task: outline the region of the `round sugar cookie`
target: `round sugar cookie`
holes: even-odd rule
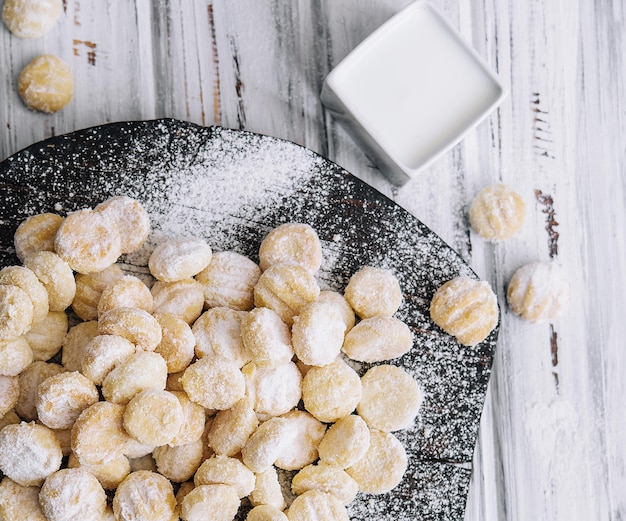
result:
[[[259,425],[259,421],[252,407],[250,399],[244,396],[230,408],[225,410],[220,411],[216,414],[208,434],[208,445],[217,455],[234,456],[239,453],[249,438]]]
[[[43,319],[33,325],[29,331],[24,336],[32,349],[34,360],[47,361],[56,355],[63,345],[69,326],[69,322],[67,314],[63,311],[52,311],[47,313]]]
[[[33,303],[28,294],[20,287],[13,285],[0,285],[0,339],[10,340],[20,336],[29,330],[32,324],[34,308]]]
[[[261,307],[253,309],[242,317],[241,324],[241,335],[244,347],[252,361],[258,365],[276,366],[287,363],[293,358],[294,352],[292,345],[292,337],[290,328],[280,318],[275,312],[268,308]]]
[[[510,308],[516,315],[530,322],[537,323],[553,319],[565,310],[570,300],[570,287],[569,283],[560,267],[555,262],[532,262],[519,268],[510,279],[507,290],[507,301]]]
[[[9,376],[15,376],[19,374],[33,362],[33,352],[25,338],[22,336],[12,339],[0,339],[0,375]]]
[[[166,521],[173,521],[175,510],[175,498],[172,485],[168,479],[155,472],[141,470],[129,474],[119,486],[113,499],[113,509],[116,519],[121,520]]]
[[[188,367],[194,357],[196,340],[188,323],[178,316],[170,313],[154,313],[154,317],[161,327],[162,337],[160,342],[154,351],[162,356],[166,362],[168,369],[168,373],[176,373],[182,371]]]
[[[55,238],[55,251],[76,272],[86,274],[102,271],[116,262],[121,253],[121,241],[118,229],[108,218],[101,213],[88,209],[83,209],[69,214],[59,228]]]
[[[48,292],[49,311],[63,311],[70,306],[74,298],[76,290],[76,285],[73,272],[69,265],[60,256],[53,252],[47,251],[40,251],[28,256],[24,261],[24,266],[32,270]]]
[[[286,447],[291,444],[298,434],[298,429],[295,423],[287,419],[279,417],[273,417],[262,423],[250,437],[241,452],[243,463],[251,470],[256,473],[263,472],[270,468],[283,452]]]
[[[95,384],[101,386],[106,376],[120,363],[125,360],[135,352],[135,345],[127,339],[117,335],[97,335],[85,346],[81,365],[81,372]]]
[[[219,484],[197,486],[184,497],[181,504],[180,515],[183,521],[207,521],[207,512],[211,513],[210,521],[232,521],[237,513],[240,505],[240,501],[234,488],[227,485]]]
[[[290,326],[293,324],[293,317],[299,314],[305,305],[316,300],[320,294],[320,289],[314,276],[311,272],[299,265],[280,264],[269,267],[260,277],[254,289],[254,302],[257,307],[267,307],[275,311],[286,324]]]
[[[64,218],[56,214],[50,213],[34,214],[26,218],[18,227],[14,235],[14,245],[18,258],[22,262],[31,254],[41,251],[54,251],[54,240],[58,229]]]
[[[92,405],[83,411],[77,419],[72,429],[71,436],[71,448],[81,464],[90,465],[99,465],[115,459],[126,453],[126,449],[131,443],[131,439],[123,427],[124,406],[106,401],[101,401]]]
[[[362,389],[362,397],[357,407],[357,412],[370,428],[388,432],[407,428],[412,425],[423,400],[423,394],[417,382],[402,368],[390,365],[379,365],[371,368],[361,377]]]
[[[245,312],[223,307],[216,307],[208,310],[197,319],[192,328],[195,339],[195,352],[198,358],[202,358],[206,356],[220,356],[231,360],[240,368],[249,361],[250,357],[244,347],[241,331],[241,323]]]
[[[314,273],[318,271],[322,261],[322,250],[320,241],[316,232],[310,225],[301,223],[285,223],[271,230],[262,241],[259,251],[260,267],[263,271],[274,265],[283,264],[299,265]]]
[[[413,334],[405,323],[394,317],[372,317],[362,320],[348,332],[342,347],[343,352],[351,358],[360,362],[381,362],[402,356],[410,350],[413,344]]]
[[[62,469],[47,477],[40,490],[39,499],[43,511],[49,521],[64,521],[70,519],[77,519],[94,520],[98,519],[103,515],[106,508],[106,494],[96,477],[83,467]]]
[[[45,426],[34,423],[23,422],[6,426],[0,431],[0,470],[3,474],[19,484],[25,486],[40,486],[45,478],[59,469],[62,461],[62,452],[58,441],[52,430]]]
[[[156,281],[151,288],[154,302],[154,313],[169,313],[180,317],[191,326],[201,314],[204,306],[204,291],[202,285],[193,278],[189,278],[173,282]]]
[[[103,214],[113,225],[118,230],[121,242],[121,253],[126,254],[134,252],[140,249],[147,239],[150,232],[150,221],[149,214],[138,200],[122,195],[124,196],[114,196],[97,205],[94,210]]]
[[[8,412],[12,410],[17,403],[20,395],[20,389],[19,376],[8,376],[0,375],[0,418],[4,417]]]
[[[305,365],[322,366],[332,363],[340,353],[344,340],[345,324],[342,317],[337,314],[334,306],[319,302],[312,302],[303,307],[298,316],[294,317],[292,329],[292,342],[295,354]]]
[[[97,312],[99,316],[112,309],[120,307],[137,308],[145,311],[151,314],[154,310],[154,300],[152,294],[146,284],[137,277],[130,275],[125,275],[105,287],[101,294],[97,307]]]
[[[250,493],[249,498],[251,504],[255,506],[266,505],[270,506],[282,512],[286,507],[286,503],[283,494],[282,487],[279,481],[277,471],[272,465],[266,470],[255,474],[256,478],[254,490]]]
[[[194,482],[196,486],[215,484],[221,484],[228,485],[234,488],[240,499],[246,497],[253,491],[255,484],[255,474],[238,459],[225,456],[213,456],[202,463],[198,469],[194,477]]]
[[[246,521],[288,521],[287,516],[279,509],[273,506],[269,505],[258,505],[249,511],[246,518]]]
[[[254,305],[254,288],[261,274],[261,270],[255,262],[244,256],[233,251],[214,252],[208,266],[194,277],[202,284],[206,307],[210,308],[223,306],[242,311],[247,311],[252,309]]]
[[[172,238],[158,245],[150,256],[148,264],[151,273],[157,280],[172,282],[190,278],[201,272],[211,262],[212,250],[205,240],[198,238],[182,238]]]
[[[475,280],[465,276],[458,276],[439,287],[432,298],[430,305],[430,314],[432,321],[447,333],[453,336],[463,345],[472,346],[477,344],[485,339],[497,324],[499,311],[496,297],[487,282]]]
[[[16,412],[25,420],[31,421],[37,419],[36,403],[37,389],[40,383],[49,377],[60,373],[65,370],[61,365],[53,363],[47,363],[43,361],[34,361],[23,370],[19,375],[19,386],[20,392],[18,400],[15,406]]]
[[[389,269],[365,266],[351,276],[344,293],[346,299],[359,317],[363,319],[375,316],[392,316],[400,307],[403,298],[399,283],[395,275]]]
[[[125,429],[129,435],[140,443],[146,445],[159,446],[167,444],[178,434],[184,422],[185,418],[182,407],[178,399],[170,392],[158,389],[149,389],[140,392],[133,396],[126,406],[123,419]]]
[[[8,477],[4,477],[0,483],[0,518],[4,520],[11,521],[25,520],[32,521],[47,521],[39,502],[39,487],[31,486],[23,486],[15,482]]]
[[[98,390],[93,382],[77,371],[63,372],[49,377],[40,383],[37,389],[36,400],[36,409],[39,420],[45,425],[53,429],[70,429],[83,410],[97,402],[99,398]]]
[[[97,479],[104,490],[111,491],[115,490],[119,485],[130,473],[130,462],[126,456],[120,455],[104,463],[94,465],[84,464],[80,462],[75,454],[71,452],[68,459],[68,468],[75,468],[82,467],[90,473]]]
[[[164,445],[156,447],[152,453],[154,459],[159,473],[174,482],[179,483],[189,480],[193,477],[202,461],[203,455],[203,441],[199,439],[195,441],[184,445],[173,446]]]
[[[318,449],[320,461],[344,469],[353,465],[365,455],[370,445],[370,431],[365,421],[360,416],[352,414],[339,419],[327,430],[319,445]]]
[[[139,350],[121,362],[103,379],[102,392],[105,399],[114,403],[127,404],[133,396],[142,391],[150,389],[164,390],[167,379],[167,366],[165,361],[160,355],[156,353]]]
[[[277,468],[288,470],[298,470],[312,463],[318,459],[318,447],[326,431],[326,426],[306,411],[298,410],[292,410],[282,416],[282,417],[294,422],[298,430],[298,434],[291,444],[287,445],[282,453],[274,463]]]
[[[246,384],[246,391],[252,402],[254,410],[261,421],[274,416],[278,416],[292,410],[298,403],[302,396],[302,376],[296,365],[292,362],[273,367],[269,366],[258,366],[252,362],[241,368]]]
[[[393,434],[372,430],[370,434],[370,445],[365,456],[353,465],[347,468],[346,472],[356,480],[361,492],[372,494],[380,494],[390,491],[400,483],[406,470],[408,462],[405,450],[400,442]]]
[[[62,0],[5,0],[2,12],[2,19],[11,33],[18,38],[27,39],[34,39],[42,37],[52,29],[61,15],[63,8]]]
[[[353,412],[361,399],[362,394],[361,381],[357,373],[342,360],[338,358],[331,364],[321,367],[312,367],[307,373],[303,380],[302,389],[302,397],[305,409],[321,422],[333,422]]]
[[[294,500],[287,512],[287,517],[289,521],[310,521],[320,519],[327,521],[349,521],[349,517],[346,508],[337,498],[330,494],[317,490],[308,490]]]
[[[471,204],[469,211],[469,220],[474,231],[487,240],[495,242],[507,239],[517,234],[523,225],[525,214],[525,205],[521,196],[506,185],[497,183],[483,188],[475,197]]]
[[[122,278],[124,274],[119,265],[114,264],[99,272],[87,274],[76,274],[75,281],[76,286],[75,295],[71,305],[76,315],[84,321],[90,321],[98,318],[98,312],[97,307],[102,293],[107,286]]]
[[[359,490],[359,487],[356,481],[342,469],[326,463],[321,462],[316,465],[309,465],[303,468],[294,476],[291,484],[292,492],[298,496],[310,490],[318,490],[332,495],[340,501],[343,505],[347,505],[354,500]]]
[[[235,363],[225,358],[216,356],[207,356],[190,365],[185,371],[181,379],[183,387],[190,399],[208,409],[224,410],[231,407],[244,396],[246,389],[246,383],[243,375]]]
[[[30,298],[33,305],[32,324],[35,325],[46,317],[49,311],[48,296],[47,290],[41,283],[33,271],[23,266],[8,266],[0,270],[0,285],[13,285],[18,287],[25,291]]]
[[[98,333],[101,335],[118,335],[123,337],[130,341],[140,349],[147,351],[154,351],[162,339],[162,331],[159,322],[149,313],[141,309],[129,307],[117,307],[103,313],[99,318],[98,325]]]
[[[36,57],[24,67],[18,77],[17,83],[18,93],[25,104],[29,109],[47,113],[58,112],[70,102],[73,96],[74,86],[72,71],[68,64],[56,56],[47,54]]]

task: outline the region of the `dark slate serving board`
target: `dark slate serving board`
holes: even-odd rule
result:
[[[324,258],[319,275],[320,286],[342,291],[351,275],[365,264],[392,269],[399,279],[405,298],[397,316],[408,324],[416,336],[411,352],[393,362],[410,371],[425,392],[425,400],[413,428],[396,433],[409,454],[409,468],[399,488],[380,496],[359,495],[349,509],[352,519],[399,520],[425,519],[463,520],[469,483],[471,462],[496,344],[497,328],[485,341],[474,347],[464,347],[432,324],[427,309],[434,290],[458,273],[476,277],[462,259],[422,223],[378,192],[333,163],[296,144],[266,136],[217,127],[204,128],[174,119],[110,124],[48,139],[16,154],[0,164],[0,197],[3,202],[0,224],[0,266],[17,263],[12,240],[17,225],[31,214],[50,211],[61,214],[97,204],[111,195],[126,195],[139,199],[151,215],[154,231],[144,250],[123,259],[129,271],[145,274],[148,255],[160,237],[175,235],[201,236],[207,239],[215,251],[233,249],[256,260],[261,238],[273,227],[288,221],[309,222],[317,231],[323,244]],[[353,365],[361,373],[368,369],[366,364]]]

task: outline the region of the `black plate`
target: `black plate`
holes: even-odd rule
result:
[[[413,428],[395,433],[406,447],[410,466],[401,484],[394,491],[378,496],[361,495],[348,507],[352,519],[385,520],[426,519],[463,520],[469,483],[471,462],[495,348],[497,330],[476,347],[465,347],[433,325],[428,314],[429,301],[439,285],[460,274],[476,277],[462,259],[435,234],[403,209],[335,164],[296,144],[265,136],[217,127],[206,128],[175,120],[109,124],[49,139],[19,152],[0,164],[0,195],[4,208],[0,225],[0,265],[17,264],[12,239],[16,226],[30,214],[50,211],[62,214],[97,204],[109,196],[122,194],[139,199],[151,214],[154,232],[145,250],[124,259],[129,270],[144,273],[149,249],[164,235],[187,235],[205,237],[216,251],[233,249],[256,260],[261,239],[271,228],[288,221],[309,222],[317,231],[323,244],[324,258],[319,277],[321,286],[342,291],[351,275],[364,264],[389,268],[398,276],[405,298],[397,316],[408,324],[416,336],[411,352],[392,362],[407,369],[419,382],[426,396]]]

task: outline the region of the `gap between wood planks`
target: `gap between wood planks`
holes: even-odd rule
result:
[[[554,201],[552,196],[548,194],[544,194],[540,189],[534,189],[535,197],[538,203],[543,207],[541,211],[546,215],[546,224],[545,229],[548,235],[548,243],[549,255],[551,259],[555,259],[558,255],[558,245],[559,233],[555,228],[560,224],[556,219],[556,212],[554,208]],[[551,360],[553,369],[552,373],[557,393],[559,390],[559,376],[557,368],[558,364],[558,334],[552,323],[549,324],[550,338],[550,344]]]

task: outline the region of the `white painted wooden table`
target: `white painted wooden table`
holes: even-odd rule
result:
[[[498,111],[422,175],[396,193],[335,121],[324,112],[318,97],[324,75],[367,35],[407,4],[410,0],[64,0],[64,15],[52,32],[42,39],[22,42],[0,27],[0,160],[36,141],[73,130],[114,121],[171,117],[202,124],[241,128],[292,140],[324,155],[393,198],[447,241],[495,289],[502,306],[502,328],[475,456],[466,520],[618,520],[626,518],[626,411],[626,273],[626,3],[620,0],[525,0],[430,0],[498,72],[511,91]],[[553,257],[568,271],[574,294],[568,313],[549,324],[532,325],[515,318],[504,305],[505,284],[517,267],[531,260],[547,260]],[[502,244],[487,244],[469,229],[466,213],[471,199],[481,187],[496,180],[506,183],[525,196],[528,212],[523,234]],[[72,64],[77,88],[72,103],[56,116],[29,112],[18,98],[15,86],[20,69],[38,53],[54,53]]]

